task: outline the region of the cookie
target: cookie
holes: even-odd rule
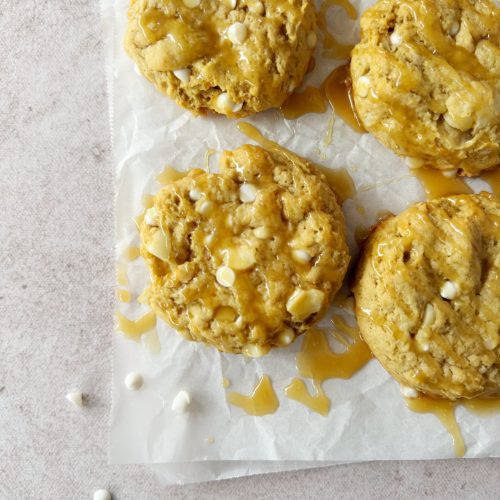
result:
[[[416,159],[415,164],[427,164],[441,170],[457,170],[461,175],[474,176],[500,163],[500,10],[489,0],[380,0],[361,16],[361,40],[352,51],[351,72],[355,108],[365,128],[383,144],[398,154]]]
[[[377,226],[365,244],[357,271],[354,289],[358,322],[362,335],[379,361],[401,384],[432,396],[453,399],[500,394],[500,200],[488,192],[475,195],[461,195],[435,199],[414,205],[398,215],[384,220]]]
[[[267,1],[253,0],[131,0],[128,15],[128,24],[124,44],[126,50],[144,76],[154,84],[156,88],[196,115],[210,110],[232,117],[241,117],[281,105],[294,89],[300,85],[307,70],[317,39],[315,10],[310,0],[271,0]]]
[[[235,150],[223,152],[220,163],[220,173],[207,173],[201,170],[193,170],[185,177],[167,185],[156,195],[154,205],[146,214],[140,229],[142,255],[148,263],[152,279],[149,295],[151,308],[188,339],[211,345],[222,351],[258,356],[266,353],[271,347],[288,345],[299,335],[306,331],[325,311],[333,294],[340,288],[349,260],[342,211],[324,175],[308,162],[288,152],[268,151],[256,146],[246,145]]]

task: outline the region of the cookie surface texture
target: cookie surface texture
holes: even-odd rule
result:
[[[500,394],[500,200],[487,192],[476,195],[465,195],[440,198],[414,205],[400,214],[380,222],[365,244],[355,282],[356,312],[361,333],[375,355],[386,369],[402,384],[432,396],[454,399]]]
[[[361,16],[361,42],[352,50],[351,73],[356,111],[364,125],[380,142],[400,155],[410,157],[439,169],[448,170],[458,169],[459,174],[474,176],[500,163],[500,11],[490,0],[380,0]]]
[[[307,70],[316,42],[316,17],[314,7],[309,0],[132,0],[128,12],[128,24],[124,44],[126,51],[135,62],[143,75],[153,83],[156,88],[196,115],[210,110],[232,117],[241,117],[281,105],[286,98],[301,82]]]
[[[141,228],[141,253],[148,263],[151,273],[150,304],[155,311],[189,340],[204,342],[224,351],[258,356],[267,352],[271,347],[287,345],[308,328],[325,310],[335,292],[340,288],[349,260],[342,212],[335,195],[324,176],[306,161],[290,153],[269,152],[259,147],[246,145],[235,150],[224,152],[220,162],[220,174],[195,170],[183,178],[167,185],[156,195],[154,206],[147,213]]]

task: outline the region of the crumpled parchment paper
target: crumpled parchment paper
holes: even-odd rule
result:
[[[350,380],[328,380],[323,386],[331,401],[331,413],[325,418],[284,396],[284,389],[297,374],[294,357],[301,344],[301,338],[287,349],[278,349],[258,360],[225,354],[200,344],[187,342],[159,319],[156,327],[162,349],[156,355],[139,343],[127,339],[118,331],[114,333],[113,398],[110,437],[110,461],[114,463],[152,463],[165,482],[189,482],[349,462],[382,459],[427,459],[453,457],[452,439],[435,416],[408,411],[396,384],[374,359]],[[180,170],[205,166],[205,151],[230,149],[251,141],[236,129],[236,121],[216,116],[197,119],[160,94],[141,76],[134,71],[134,65],[122,48],[128,0],[101,0],[104,35],[108,58],[107,62],[116,188],[116,231],[117,259],[128,245],[138,245],[138,236],[133,218],[142,212],[142,195],[155,193],[161,187],[155,178],[168,164]],[[327,144],[326,137],[331,111],[321,114],[309,114],[292,121],[284,120],[278,111],[269,111],[249,119],[264,135],[299,154],[330,168],[346,168],[356,184],[358,194],[343,205],[349,232],[349,243],[353,254],[358,253],[353,231],[358,225],[369,226],[381,211],[401,212],[409,203],[425,198],[418,180],[410,175],[404,162],[382,146],[370,134],[358,135],[339,118],[335,118],[332,143]],[[500,456],[499,417],[479,418],[458,407],[456,413],[467,447],[466,457]],[[276,414],[253,418],[227,402],[221,378],[226,376],[232,383],[228,390],[250,394],[261,374],[269,374],[281,405]],[[350,19],[340,6],[329,9],[329,27],[342,43],[355,43],[359,30],[358,22]],[[135,299],[148,283],[148,272],[140,258],[128,265],[128,287]],[[318,85],[333,68],[345,62],[321,59],[321,41],[316,49],[317,67],[307,78],[306,84]],[[190,391],[193,401],[188,413],[179,416],[171,410],[172,400],[181,388]],[[126,389],[122,380],[132,370],[141,372],[145,380],[143,388],[135,393]],[[130,304],[118,303],[117,308],[129,318],[136,318],[148,311],[134,299]],[[353,1],[359,13],[373,1]],[[471,183],[477,192],[487,186],[478,180]]]

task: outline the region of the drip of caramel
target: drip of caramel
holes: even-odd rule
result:
[[[325,81],[322,86],[325,96],[337,115],[341,117],[343,121],[355,131],[359,133],[364,133],[366,132],[356,112],[352,92],[352,83],[349,71],[349,65],[342,65],[332,71]]]
[[[182,178],[186,176],[187,172],[181,172],[170,166],[167,166],[161,173],[156,176],[156,180],[161,184],[164,185]]]
[[[426,193],[427,198],[429,199],[458,194],[468,194],[473,192],[471,188],[466,184],[464,180],[456,176],[445,176],[440,170],[425,166],[420,168],[410,169],[410,171],[421,183]]]
[[[320,89],[308,85],[303,92],[294,92],[284,103],[280,108],[283,115],[286,119],[295,119],[309,113],[324,113],[326,110],[326,106],[323,94]]]
[[[489,184],[492,190],[495,195],[500,197],[500,167],[498,167],[494,170],[484,172],[481,176],[482,179]]]
[[[441,399],[435,399],[422,395],[417,398],[404,398],[409,409],[418,413],[430,413],[435,415],[441,422],[447,431],[449,432],[453,439],[455,455],[461,458],[465,453],[465,446],[462,434],[456,420],[455,413],[455,409],[457,402]]]
[[[156,315],[152,310],[136,320],[131,320],[125,317],[124,315],[117,311],[116,314],[118,329],[124,333],[129,338],[135,340],[139,340],[143,334],[155,328],[156,324]]]
[[[275,413],[279,406],[279,402],[273,388],[270,380],[268,376],[264,375],[260,380],[250,396],[246,396],[235,392],[231,392],[227,394],[227,401],[231,404],[241,408],[250,415],[259,416]]]
[[[494,398],[490,399],[484,398],[475,398],[473,399],[461,400],[460,403],[463,406],[469,411],[474,414],[483,417],[488,417],[500,413],[500,398]]]
[[[285,389],[285,395],[289,398],[303,404],[315,412],[323,416],[327,416],[330,408],[330,401],[320,386],[315,386],[316,393],[312,395],[309,393],[304,381],[298,378],[294,378],[290,384]]]

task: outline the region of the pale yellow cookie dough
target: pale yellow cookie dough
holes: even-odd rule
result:
[[[163,188],[155,198],[154,206],[147,212],[141,228],[141,253],[150,267],[152,282],[149,295],[152,308],[189,340],[204,342],[224,351],[258,356],[266,353],[270,347],[287,345],[312,325],[325,311],[333,295],[341,286],[349,260],[342,211],[324,175],[308,162],[290,153],[270,152],[255,146],[245,145],[233,151],[225,151],[220,163],[220,173],[206,173],[198,169]]]
[[[356,312],[361,333],[380,362],[400,383],[429,395],[452,399],[500,394],[500,200],[488,192],[477,195],[463,195],[437,199],[416,204],[397,216],[383,220],[375,229],[367,241],[358,267],[355,285]]]
[[[452,170],[457,169],[461,175],[473,176],[500,163],[500,11],[491,0],[380,0],[361,16],[361,41],[352,51],[351,71],[355,108],[365,128],[386,146],[398,154],[410,157],[439,169]]]
[[[317,39],[315,10],[310,0],[131,0],[128,16],[128,24],[124,44],[126,50],[142,72],[159,90],[196,115],[210,110],[233,117],[241,117],[281,105],[294,89],[300,85],[307,70]]]

